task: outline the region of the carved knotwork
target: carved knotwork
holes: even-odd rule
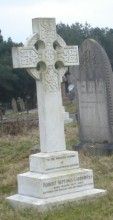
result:
[[[29,74],[37,80],[42,80],[44,81],[43,85],[45,85],[45,89],[48,91],[56,91],[60,89],[60,84],[62,79],[62,75],[64,74],[67,69],[66,66],[78,64],[78,50],[77,46],[66,46],[65,42],[60,36],[56,34],[55,20],[53,19],[47,18],[49,19],[39,18],[41,19],[37,19],[36,28],[39,32],[31,36],[27,41],[24,47],[15,49],[14,50],[13,52],[16,58],[20,59],[14,63],[14,67],[26,68]],[[34,47],[37,43],[39,47],[38,50]],[[56,47],[56,48],[53,47],[55,41]],[[40,66],[39,71],[36,65]],[[40,65],[42,62],[45,65]],[[57,63],[57,69],[55,65]],[[44,66],[44,68],[41,67]]]

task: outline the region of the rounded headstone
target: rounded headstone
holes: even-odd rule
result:
[[[110,64],[109,59],[105,51],[99,43],[92,39],[86,39],[82,44],[79,49],[79,57],[80,61],[79,72],[77,82],[78,97],[78,101],[79,111],[78,109],[79,117],[79,129],[80,137],[81,141],[87,141],[103,143],[103,142],[107,143],[111,143],[113,139],[113,85],[113,76],[112,69]]]

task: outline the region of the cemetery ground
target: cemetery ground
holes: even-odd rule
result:
[[[17,193],[17,174],[25,172],[29,170],[29,155],[34,153],[39,152],[39,131],[37,127],[32,127],[31,129],[25,130],[15,135],[5,134],[0,137],[0,173],[1,178],[0,183],[0,190],[1,194],[0,199],[0,220],[96,220],[113,220],[113,155],[109,156],[101,156],[87,155],[83,152],[79,152],[80,166],[89,169],[93,169],[94,175],[94,184],[95,188],[107,189],[107,195],[100,197],[91,199],[86,199],[85,202],[73,203],[69,203],[63,206],[59,209],[55,209],[44,213],[40,213],[35,209],[28,209],[20,210],[12,208],[5,200],[6,197]],[[78,139],[77,121],[76,123],[75,121],[65,126],[66,144],[68,150],[72,150],[72,146]],[[73,106],[70,106],[68,109],[73,113]],[[33,116],[31,114],[29,117]]]

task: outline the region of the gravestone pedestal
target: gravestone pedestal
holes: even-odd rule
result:
[[[79,162],[78,153],[74,151],[66,151],[64,128],[64,121],[62,108],[61,87],[62,76],[66,71],[66,66],[73,65],[78,65],[78,53],[77,46],[67,46],[63,40],[56,33],[55,19],[51,18],[41,18],[39,19],[33,19],[33,36],[28,41],[25,47],[13,48],[13,66],[16,68],[27,68],[27,70],[36,80],[37,91],[40,137],[40,145],[41,153],[35,154],[30,156],[30,171],[22,174],[18,174],[18,194],[8,197],[7,200],[15,207],[25,208],[26,207],[35,207],[40,211],[72,201],[83,199],[88,196],[100,195],[105,193],[105,190],[94,189],[93,180],[93,175],[92,170],[79,168]],[[36,67],[39,63],[40,69],[38,72]],[[35,45],[38,44],[38,51],[33,45]],[[54,43],[58,45],[54,49]],[[58,69],[54,67],[58,65]]]
[[[7,200],[15,207],[21,208],[32,207],[30,206],[36,207],[39,211],[43,211],[54,207],[58,207],[59,205],[74,201],[82,200],[88,197],[96,196],[100,196],[106,193],[106,190],[94,189],[93,178],[93,174],[92,170],[88,169],[84,169],[79,167],[79,163],[78,152],[72,151],[61,151],[63,152],[47,153],[41,153],[35,154],[30,156],[30,172],[23,173],[18,175],[18,194],[8,197]]]

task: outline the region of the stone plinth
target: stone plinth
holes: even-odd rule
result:
[[[49,208],[53,208],[65,203],[75,201],[81,200],[88,197],[105,195],[106,191],[104,190],[94,189],[93,178],[93,171],[89,169],[83,169],[79,167],[79,163],[78,152],[68,151],[60,152],[46,154],[42,153],[36,154],[30,156],[30,172],[23,173],[18,175],[18,194],[8,197],[7,200],[15,207],[21,208],[30,207],[34,207],[39,208],[39,211],[47,210]]]
[[[28,172],[23,174],[19,174],[18,177],[18,192],[19,194],[33,197],[42,198],[42,199],[45,198],[53,197],[66,194],[69,193],[77,192],[94,188],[93,183],[93,175],[91,170],[83,169],[76,169],[78,170],[73,169],[73,170],[64,171],[56,173],[44,174],[36,173],[32,172]]]
[[[48,209],[61,208],[63,204],[63,208],[65,203],[82,201],[85,199],[91,198],[93,197],[102,196],[106,194],[106,192],[105,190],[95,189],[89,189],[91,190],[87,190],[79,192],[74,193],[66,194],[62,196],[58,196],[50,198],[44,199],[37,198],[35,197],[27,196],[16,194],[7,198],[7,201],[15,208],[20,208],[18,209],[27,208],[31,208],[31,207],[35,208],[39,211],[47,211]]]
[[[79,163],[78,152],[72,151],[61,151],[63,152],[47,153],[40,153],[34,154],[30,156],[30,170],[31,172],[44,173],[49,173],[59,171],[63,171],[71,169],[79,168]]]

